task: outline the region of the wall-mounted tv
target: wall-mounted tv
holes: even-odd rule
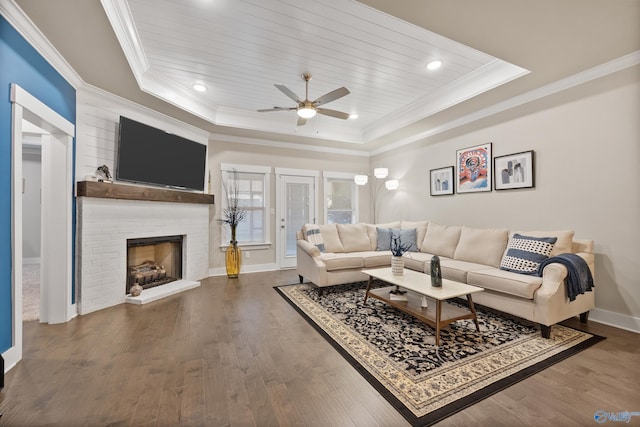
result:
[[[167,187],[204,191],[207,150],[207,146],[121,116],[119,124],[119,131],[116,158],[116,180]]]

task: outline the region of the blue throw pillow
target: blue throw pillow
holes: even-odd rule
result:
[[[412,229],[382,228],[377,227],[377,251],[386,251],[390,250],[391,244],[391,232],[396,236],[400,236],[401,245],[410,245],[408,252],[417,252],[418,250],[416,240],[417,242],[417,228]]]
[[[500,269],[517,273],[533,275],[537,275],[538,268],[541,262],[548,258],[557,240],[557,237],[545,237],[541,238],[521,235],[516,233],[513,236],[508,245],[506,254],[502,258]]]

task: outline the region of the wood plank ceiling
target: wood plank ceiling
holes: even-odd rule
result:
[[[357,2],[341,0],[193,0],[178,2],[167,0],[103,0],[102,3],[141,89],[218,125],[358,143],[363,144],[528,73],[525,69],[466,46]],[[304,100],[306,86],[300,75],[305,72],[313,73],[308,95],[311,100],[342,86],[347,87],[351,93],[325,107],[359,115],[357,119],[344,120],[318,115],[302,127],[296,127],[296,111],[257,113],[258,109],[296,105],[273,85],[282,83]],[[442,59],[443,65],[438,71],[428,71],[425,65],[433,59]],[[192,89],[195,82],[206,86],[207,90],[201,93]]]

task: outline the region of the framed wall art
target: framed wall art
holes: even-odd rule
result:
[[[432,196],[449,195],[454,194],[454,167],[451,166],[430,170],[430,195]]]
[[[534,179],[534,150],[496,157],[494,159],[494,182],[496,190],[502,190],[526,188],[532,188],[535,186]]]
[[[488,143],[456,151],[456,193],[467,193],[491,191],[492,161],[491,153],[492,147],[492,143]]]

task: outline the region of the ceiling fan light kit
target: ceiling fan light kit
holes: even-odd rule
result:
[[[302,126],[306,124],[306,120],[312,118],[317,114],[321,114],[345,120],[350,118],[351,114],[331,109],[319,108],[319,106],[336,100],[350,94],[349,90],[344,87],[331,91],[313,101],[309,100],[308,91],[308,84],[312,77],[310,73],[305,73],[301,75],[305,82],[305,99],[301,100],[296,94],[285,86],[276,84],[274,86],[291,99],[297,103],[297,107],[281,107],[275,106],[270,109],[262,109],[257,112],[285,111],[296,110],[298,117],[297,126]]]
[[[307,119],[313,118],[316,114],[316,110],[312,108],[305,107],[297,110],[297,115],[302,118]]]

